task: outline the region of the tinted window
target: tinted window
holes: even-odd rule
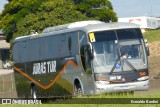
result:
[[[142,35],[140,29],[122,29],[120,30],[116,30],[118,37],[119,40],[123,40],[122,39],[124,40],[125,39],[137,39],[142,38]]]
[[[26,62],[28,59],[27,48],[26,44],[27,46],[27,42],[25,40],[24,42],[20,42],[21,46],[20,44],[19,52],[20,51],[21,62]]]
[[[68,42],[67,35],[65,34],[61,34],[57,35],[54,35],[47,37],[47,42],[48,40],[47,44],[48,42],[48,58],[58,58],[66,56],[69,56]]]
[[[48,55],[48,58],[54,58],[58,56],[58,53],[59,49],[58,49],[60,42],[60,37],[58,36],[53,36],[55,35],[47,37],[48,41],[47,39],[48,43],[48,53],[47,51]]]
[[[48,58],[48,47],[47,43],[48,45],[47,38],[45,37],[41,38],[38,39],[38,44],[39,50],[38,48],[39,52],[39,56],[40,60],[43,60]]]
[[[133,39],[137,39],[142,38],[142,35],[140,29],[136,28],[138,29],[133,28],[135,29],[124,29],[116,30],[106,31],[94,32],[96,42],[109,41],[113,40],[117,40],[118,38],[118,40]],[[116,36],[117,33],[117,38]]]
[[[71,32],[73,33],[69,33],[68,36],[68,49],[71,45],[71,51],[70,49],[71,55],[75,55],[78,54],[78,36],[77,32]],[[70,46],[69,47],[69,45],[70,45]]]
[[[33,39],[28,41],[29,51],[28,50],[29,54],[29,58],[31,62],[32,61],[39,60],[39,56],[38,45],[38,39]]]
[[[100,32],[96,32],[94,33],[96,42],[105,41],[117,40],[116,39],[115,31],[102,31]]]
[[[13,57],[14,63],[19,63],[20,61],[20,56],[19,47],[19,43],[15,43],[13,49]]]

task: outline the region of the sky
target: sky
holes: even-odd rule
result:
[[[117,14],[117,16],[121,18],[126,17],[130,17],[145,16],[153,16],[155,17],[160,16],[160,0],[109,0],[112,4],[114,10]]]
[[[4,8],[4,5],[9,2],[6,1],[8,0],[0,0],[0,14]]]
[[[109,0],[112,4],[113,8],[117,15],[117,16],[121,18],[126,17],[130,17],[145,16],[160,16],[160,0]],[[5,4],[8,2],[5,0],[0,0],[0,12],[2,12],[4,5]]]

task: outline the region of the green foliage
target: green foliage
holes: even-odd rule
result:
[[[113,10],[112,3],[111,5],[110,1],[106,0],[73,0],[77,7],[77,10],[81,11],[84,14],[86,14],[86,16],[93,18],[93,17],[97,19],[98,20],[106,22],[113,21],[113,22],[117,21],[117,17],[115,12]]]
[[[3,11],[0,15],[0,27],[3,31],[5,34],[7,42],[12,42],[13,39],[17,37],[25,35],[29,35],[33,30],[36,32],[40,33],[44,29],[48,27],[53,26],[69,23],[79,21],[86,20],[95,19],[107,22],[110,20],[115,21],[117,20],[116,14],[113,11],[113,9],[111,3],[107,0],[76,0],[81,2],[76,2],[79,3],[75,5],[72,0],[8,0],[9,3],[5,5],[5,9]]]
[[[19,33],[17,26],[17,25],[26,15],[36,11],[43,1],[44,0],[25,0],[27,1],[21,0],[13,0],[8,2],[10,3],[6,5],[5,4],[5,9],[3,11],[1,15],[0,28],[2,28],[4,33],[5,33],[7,43],[8,42],[9,42],[16,33]]]
[[[160,30],[150,30],[152,31],[148,31],[143,34],[145,39],[149,40],[147,41],[149,42],[160,41]]]
[[[68,2],[66,2],[63,0],[54,0],[54,3],[53,0],[49,0],[45,2],[41,4],[42,5],[38,8],[36,13],[31,13],[27,15],[21,20],[17,23],[17,30],[20,32],[16,32],[14,36],[15,37],[26,34],[26,35],[30,34],[31,30],[33,30],[37,32],[41,32],[44,28],[51,26],[54,26],[63,24],[73,22],[78,20],[78,21],[87,19],[87,17],[79,12],[77,11],[75,11],[75,9],[74,5]]]

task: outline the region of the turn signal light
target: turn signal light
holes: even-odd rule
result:
[[[96,78],[96,81],[108,81],[108,79],[106,78]]]

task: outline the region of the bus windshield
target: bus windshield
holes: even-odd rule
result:
[[[94,56],[93,60],[93,64],[94,72],[97,73],[103,73],[107,72],[110,73],[111,71],[115,73],[116,72],[123,72],[123,71],[127,72],[135,70],[141,69],[145,69],[147,66],[147,61],[145,51],[144,44],[142,36],[140,29],[121,29],[119,30],[113,30],[107,31],[95,32],[89,35],[93,48]],[[94,33],[94,38],[93,36]]]

